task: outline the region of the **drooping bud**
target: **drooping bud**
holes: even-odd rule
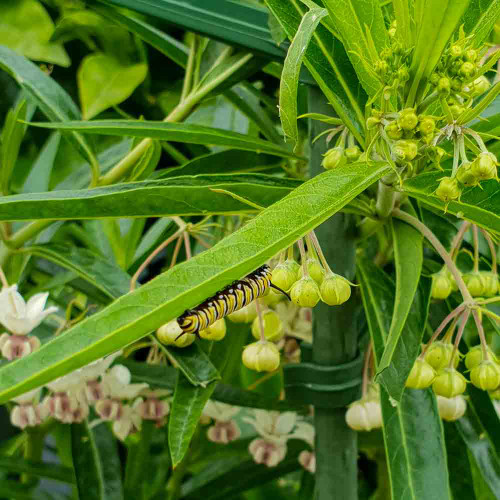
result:
[[[461,191],[455,178],[447,177],[442,178],[438,187],[436,191],[436,195],[444,202],[447,203],[460,197]]]
[[[345,149],[345,155],[348,163],[352,163],[358,160],[359,156],[360,156],[361,152],[358,146],[353,146]]]
[[[478,53],[476,50],[472,49],[468,49],[465,53],[465,57],[467,60],[468,61],[474,63],[478,58]]]
[[[418,118],[413,108],[405,108],[399,113],[398,123],[401,129],[408,131],[414,130],[418,123]]]
[[[498,276],[496,273],[483,271],[480,273],[483,279],[484,287],[484,296],[488,297],[492,297],[496,295],[498,291]]]
[[[326,169],[330,170],[331,169],[345,165],[347,161],[347,159],[344,153],[344,148],[339,146],[340,147],[335,147],[329,150],[325,153],[324,158],[322,162],[322,166]]]
[[[451,83],[450,79],[446,77],[443,77],[439,79],[437,86],[437,91],[442,95],[447,95],[450,93],[451,87]]]
[[[451,398],[461,394],[465,391],[467,382],[464,376],[454,368],[444,368],[436,377],[432,385],[433,390],[436,394],[444,397]]]
[[[471,164],[471,171],[476,178],[480,180],[487,180],[492,179],[497,177],[497,160],[495,155],[489,152],[481,152],[478,156]]]
[[[351,428],[358,431],[369,431],[376,428],[380,428],[382,425],[382,420],[381,407],[379,401],[369,401],[361,399],[352,403],[346,413],[345,417],[347,425]]]
[[[425,355],[425,361],[431,365],[438,372],[448,366],[450,362],[453,351],[453,345],[448,342],[437,341],[432,344],[428,349]],[[454,367],[458,366],[459,357],[455,355],[454,363]]]
[[[273,269],[271,282],[276,286],[284,291],[288,291],[298,278],[296,269],[295,266],[290,266],[286,260],[284,263],[278,265]],[[271,292],[278,293],[282,293],[272,288]]]
[[[423,389],[429,387],[432,383],[435,378],[436,373],[432,366],[425,361],[418,358],[414,363],[414,364],[406,381],[405,385],[410,388],[417,389]]]
[[[272,372],[278,368],[280,364],[280,354],[278,349],[274,343],[266,341],[258,341],[246,346],[243,351],[242,358],[243,364],[248,368],[259,372],[264,371]]]
[[[468,61],[462,64],[458,73],[462,76],[466,78],[471,78],[476,72],[476,68],[474,64]]]
[[[283,324],[280,317],[276,312],[271,310],[268,310],[262,313],[262,321],[264,329],[264,334],[266,339],[273,342],[277,342],[282,339],[284,335],[284,331]],[[252,326],[252,335],[257,339],[261,339],[261,331],[259,318],[258,317],[254,319]]]
[[[403,136],[403,131],[398,125],[396,121],[392,121],[385,126],[384,129],[387,135],[390,139],[397,140],[401,139]]]
[[[234,312],[227,316],[229,320],[235,323],[249,323],[253,321],[257,315],[256,305],[254,301],[239,310]]]
[[[383,60],[377,60],[374,65],[374,69],[377,74],[381,76],[384,76],[387,72],[389,70],[389,66],[387,62]]]
[[[203,330],[200,330],[199,334],[201,338],[208,340],[217,341],[221,340],[225,337],[227,329],[226,324],[224,318],[220,318],[207,328]]]
[[[451,46],[449,50],[451,57],[456,58],[458,58],[462,56],[463,52],[463,50],[461,46],[457,44],[455,44]]]
[[[442,272],[433,273],[432,277],[431,298],[443,300],[447,298],[452,293],[453,289],[452,283],[447,274]]]
[[[437,402],[439,414],[442,419],[448,421],[455,421],[461,418],[465,413],[467,405],[464,397],[460,395],[456,396],[452,398],[448,398],[437,395]]]
[[[450,105],[449,108],[451,112],[453,118],[456,119],[465,111],[465,107],[460,105],[460,104],[455,103],[455,104]]]
[[[294,303],[302,307],[313,307],[320,301],[320,290],[315,280],[310,277],[304,277],[295,282],[290,291],[291,298]]]
[[[481,364],[485,360],[483,354],[483,350],[481,345],[476,345],[469,350],[465,358],[465,364],[468,370],[472,370]],[[495,360],[495,357],[493,352],[488,345],[486,348],[488,355],[488,359]]]
[[[500,367],[493,361],[489,360],[485,360],[471,370],[470,375],[471,382],[478,388],[484,390],[492,391],[498,388],[500,384]]]
[[[488,79],[488,78],[483,75],[474,80],[474,81],[471,87],[471,91],[474,96],[478,96],[481,95],[487,91],[488,91],[491,85]]]
[[[310,277],[319,285],[322,283],[325,275],[325,271],[317,259],[313,258],[308,258],[306,263]],[[301,279],[304,275],[303,270],[303,266],[300,266],[298,275]]]
[[[409,80],[409,72],[407,67],[405,66],[401,66],[397,71],[396,75],[400,82],[405,82]]]
[[[435,121],[432,117],[426,116],[425,117],[421,117],[419,124],[418,129],[424,136],[429,135],[434,133],[435,129]]]
[[[485,283],[482,275],[478,272],[471,272],[463,275],[463,279],[470,293],[474,297],[479,297],[484,295],[485,289]]]
[[[366,124],[368,130],[372,130],[378,127],[380,123],[380,118],[379,118],[372,116],[367,119]]]
[[[348,280],[341,276],[330,272],[323,281],[320,287],[321,299],[327,304],[332,306],[341,304],[345,302],[350,298],[351,292],[350,284]]]
[[[173,320],[168,323],[162,326],[157,330],[156,334],[158,339],[162,344],[167,345],[173,345],[181,348],[186,347],[192,344],[195,340],[195,335],[184,333],[183,332],[176,320]]]
[[[393,148],[393,152],[396,159],[401,160],[407,161],[411,161],[417,156],[418,152],[418,146],[416,141],[410,140],[398,140],[395,144]]]
[[[462,164],[457,171],[456,177],[460,183],[467,187],[472,187],[478,185],[478,180],[472,171],[471,167],[472,163],[468,162]]]

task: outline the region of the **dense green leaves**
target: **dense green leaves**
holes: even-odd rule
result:
[[[185,309],[196,305],[232,281],[250,272],[281,250],[288,246],[339,210],[354,197],[386,173],[391,168],[384,164],[372,166],[360,165],[350,165],[319,175],[295,189],[292,193],[281,200],[213,247],[152,280],[134,292],[121,297],[111,305],[72,328],[63,335],[47,343],[29,357],[20,359],[0,369],[0,400],[5,401],[122,347],[142,337],[182,313]]]
[[[43,462],[35,462],[18,457],[12,456],[6,456],[0,455],[0,470],[4,470],[13,473],[26,473],[32,476],[36,476],[42,478],[52,479],[67,483],[75,483],[75,476],[73,470],[64,466],[53,464],[47,464]]]
[[[23,220],[46,219],[58,220],[125,217],[150,217],[222,214],[256,212],[255,205],[265,207],[269,206],[291,192],[301,182],[291,179],[282,179],[261,174],[206,175],[178,177],[155,181],[142,181],[92,189],[71,191],[61,190],[43,193],[16,195],[0,198],[0,220]]]
[[[498,207],[500,203],[500,193],[497,180],[492,180],[481,183],[481,187],[469,188],[464,188],[459,201],[452,201],[446,207],[446,211],[464,219],[469,220],[482,227],[488,230],[496,233],[500,233],[500,216],[498,211]],[[449,172],[429,172],[405,181],[404,186],[404,191],[413,197],[430,206],[444,210],[445,205],[434,193],[437,188],[439,183],[439,179],[449,174]]]
[[[471,0],[465,12],[461,21],[464,27],[464,31],[468,34],[474,34],[474,45],[479,46],[489,35],[495,23],[500,16],[500,0]]]

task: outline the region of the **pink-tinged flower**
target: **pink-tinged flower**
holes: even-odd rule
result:
[[[50,307],[45,310],[45,306],[49,293],[40,293],[33,296],[26,302],[17,289],[17,285],[13,285],[3,289],[0,293],[0,322],[12,333],[16,335],[25,335],[29,333],[36,327],[50,314],[57,311],[57,307]]]
[[[43,405],[51,416],[64,423],[69,423],[80,422],[88,416],[89,410],[88,405],[82,404],[73,396],[65,392],[58,392],[46,397],[43,402]]]
[[[254,410],[255,418],[245,417],[244,420],[255,428],[259,435],[266,439],[268,441],[278,443],[284,443],[293,436],[291,434],[297,422],[297,415],[293,412],[285,412],[281,413],[274,411],[258,410]]]
[[[2,356],[8,360],[12,360],[24,357],[30,354],[39,348],[41,344],[39,339],[35,336],[15,335],[10,335],[6,333],[0,335],[0,348]]]
[[[34,427],[43,423],[49,414],[47,408],[42,404],[27,403],[29,404],[22,404],[14,407],[11,412],[10,416],[11,424],[24,430],[27,427]]]
[[[286,443],[281,443],[273,442],[260,438],[256,438],[249,444],[249,451],[256,463],[265,465],[269,467],[274,467],[285,458],[287,451]]]
[[[154,397],[150,397],[142,401],[138,405],[138,411],[142,419],[147,420],[161,421],[169,412],[169,406],[168,402]]]
[[[119,401],[111,399],[103,399],[96,402],[95,407],[96,413],[100,416],[102,420],[108,421],[112,421],[119,420],[122,415],[124,405]]]
[[[114,421],[112,427],[114,433],[117,438],[123,441],[131,434],[141,430],[142,421],[138,411],[138,404],[140,404],[140,399],[132,405],[123,405],[120,417],[119,419]]]
[[[207,438],[211,441],[217,443],[226,444],[239,438],[241,434],[240,430],[236,423],[232,420],[227,421],[215,421],[215,424],[210,427],[207,431]]]
[[[314,474],[316,470],[316,462],[315,453],[307,450],[303,450],[299,455],[298,460],[301,465],[312,474]]]

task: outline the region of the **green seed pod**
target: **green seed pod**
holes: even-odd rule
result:
[[[246,306],[228,315],[228,319],[235,323],[250,323],[254,320],[257,315],[256,305],[255,300]]]
[[[484,297],[492,297],[497,295],[498,291],[498,276],[496,273],[483,271],[480,273],[483,279],[484,287]]]
[[[479,389],[491,391],[496,390],[500,384],[500,368],[494,361],[488,360],[483,361],[477,366],[471,370],[470,375],[471,382]]]
[[[443,300],[447,298],[451,293],[453,291],[453,287],[451,281],[446,273],[439,272],[432,275],[431,297],[435,299]]]
[[[486,361],[483,355],[483,350],[481,345],[476,345],[470,349],[465,357],[465,364],[468,370],[472,370],[477,367],[483,362]],[[496,361],[495,355],[489,346],[487,346],[488,359]]]
[[[455,44],[451,46],[449,50],[451,57],[456,58],[458,58],[462,56],[463,52],[463,50],[461,46],[457,44]]]
[[[475,177],[479,180],[487,180],[492,179],[497,177],[497,160],[494,154],[487,152],[481,152],[478,156],[471,164],[471,171]]]
[[[276,370],[280,364],[280,354],[278,349],[274,343],[265,341],[258,341],[246,346],[243,351],[242,358],[243,364],[248,368],[259,372],[264,371],[271,372]]]
[[[294,269],[294,266],[289,266],[286,261],[283,263],[278,265],[273,269],[271,283],[285,291],[288,291],[297,279],[297,273]],[[273,293],[282,294],[278,290],[272,289],[271,292]]]
[[[438,373],[432,385],[433,390],[436,394],[444,397],[451,398],[461,394],[465,391],[467,382],[464,376],[455,369],[450,368],[446,368]]]
[[[430,365],[438,372],[443,369],[449,366],[450,361],[453,353],[453,345],[448,342],[437,341],[432,344],[428,349],[425,355],[425,361]],[[457,353],[454,360],[454,367],[457,368],[459,361],[459,357]]]
[[[267,340],[273,342],[277,342],[282,339],[284,335],[284,331],[283,324],[279,316],[275,311],[267,310],[262,315],[262,321],[264,325],[264,334]],[[258,317],[254,319],[252,326],[252,334],[258,341],[261,337],[260,321]]]
[[[413,108],[406,108],[401,111],[399,115],[398,122],[400,128],[404,130],[409,131],[413,130],[418,124],[418,118]]]
[[[467,273],[463,275],[463,279],[470,293],[474,297],[480,297],[484,295],[485,289],[485,283],[482,275],[478,272],[470,272],[472,273]]]
[[[471,78],[476,72],[476,66],[472,63],[467,61],[462,64],[459,70],[459,74],[467,78]]]
[[[435,125],[435,120],[431,117],[421,117],[418,129],[423,135],[429,135],[434,133],[436,124]]]
[[[303,307],[313,307],[320,301],[320,290],[315,280],[310,277],[304,277],[295,282],[290,291],[290,295],[293,302],[297,305]]]
[[[344,148],[340,147],[336,147],[327,151],[322,162],[322,166],[326,169],[331,169],[342,166],[346,163],[347,160],[344,154]]]
[[[465,56],[466,60],[472,63],[474,63],[477,61],[478,57],[478,53],[476,50],[472,49],[468,49],[467,51],[466,49]]]
[[[478,96],[483,94],[484,93],[489,89],[491,85],[488,79],[488,78],[483,75],[474,80],[474,81],[472,85],[471,91],[474,96]]]
[[[459,198],[461,191],[455,178],[447,177],[442,178],[438,187],[436,191],[436,195],[444,202],[447,203],[455,199]]]
[[[456,177],[460,183],[467,187],[472,187],[477,185],[478,181],[476,177],[473,173],[471,168],[472,162],[467,162],[469,163],[464,163],[458,168],[457,172]]]
[[[175,319],[168,323],[164,325],[157,329],[156,335],[158,339],[162,344],[167,345],[171,345],[182,348],[191,345],[195,340],[195,335],[186,333],[182,335],[182,330]]]
[[[200,337],[209,340],[217,341],[221,340],[225,337],[227,329],[225,319],[221,318],[207,328],[199,332]]]
[[[451,82],[449,78],[445,77],[441,77],[438,82],[437,87],[437,91],[442,95],[447,95],[450,93],[451,89]]]
[[[322,283],[325,275],[325,271],[317,259],[313,258],[307,258],[307,267],[310,277],[314,279],[315,282],[319,285]],[[300,266],[298,276],[300,278],[304,277],[303,270],[303,266]]]
[[[392,121],[385,126],[384,129],[387,135],[390,139],[397,140],[402,138],[403,136],[403,132],[399,127],[396,121]]]
[[[324,279],[320,287],[321,299],[327,304],[332,306],[341,304],[345,302],[350,298],[351,292],[351,288],[348,280],[341,276],[330,272]]]
[[[433,382],[435,378],[436,374],[435,370],[425,360],[417,359],[414,364],[406,381],[405,386],[410,388],[417,389],[423,389],[429,387]]]
[[[418,145],[416,141],[410,140],[397,140],[393,148],[394,155],[398,160],[411,161],[417,156],[418,152]]]
[[[437,402],[439,414],[442,419],[448,421],[455,421],[461,418],[465,413],[467,406],[466,401],[464,397],[460,395],[452,398],[447,398],[437,395]]]
[[[367,119],[366,124],[368,130],[372,130],[378,127],[380,123],[380,119],[372,116]]]
[[[358,146],[353,146],[345,149],[345,155],[348,163],[352,163],[358,160],[359,156],[360,156],[361,152]]]

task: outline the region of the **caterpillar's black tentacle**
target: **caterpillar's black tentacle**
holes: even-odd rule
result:
[[[283,294],[291,301],[291,298],[289,294],[279,287],[275,285],[272,283],[270,283],[270,287],[275,289],[277,290]]]

